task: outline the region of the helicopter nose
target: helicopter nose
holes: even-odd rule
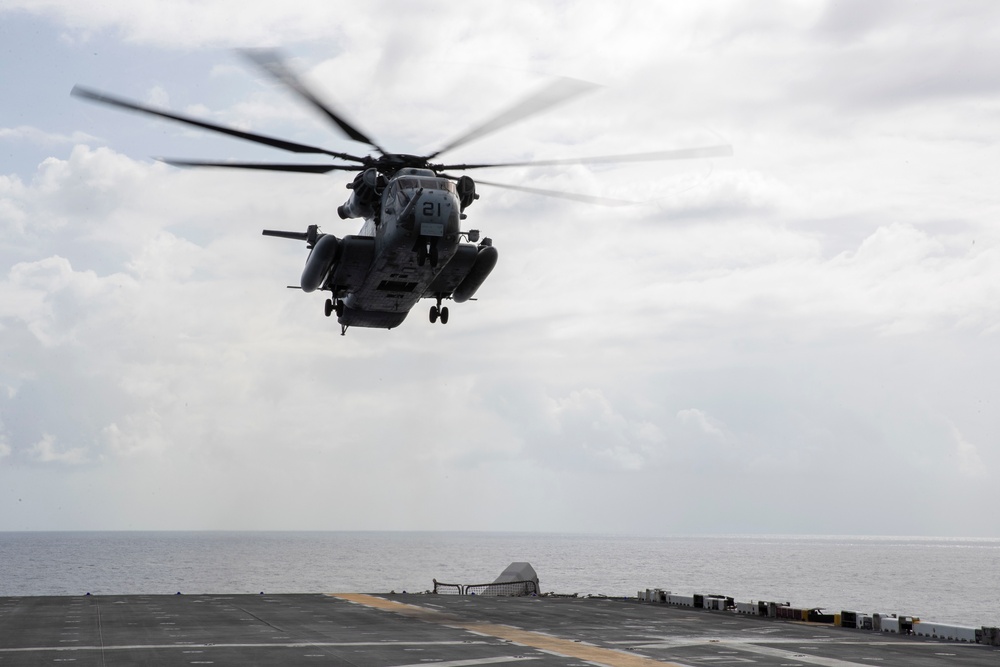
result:
[[[456,198],[448,193],[439,191],[424,192],[414,211],[415,219],[420,235],[427,237],[440,237],[457,233],[459,218],[459,206]]]

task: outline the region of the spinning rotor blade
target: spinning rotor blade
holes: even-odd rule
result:
[[[659,161],[683,159],[691,159],[707,157],[728,157],[733,155],[732,147],[728,145],[702,147],[632,154],[600,156],[591,157],[517,162],[470,164],[441,165],[440,169],[462,170],[501,167],[542,166],[584,164],[607,164],[650,161]]]
[[[246,49],[240,51],[244,56],[275,79],[297,94],[327,117],[351,139],[370,145],[383,154],[387,153],[372,139],[351,124],[340,114],[334,111],[332,107],[319,100],[297,76],[293,73],[277,50],[269,49]]]
[[[490,120],[454,139],[426,159],[431,159],[443,153],[482,137],[557,105],[568,101],[574,97],[600,87],[596,84],[568,78],[560,78],[519,102]]]
[[[366,162],[365,158],[335,152],[324,149],[239,130],[144,105],[79,86],[74,86],[70,95],[96,102],[172,120],[197,127],[254,142],[297,153],[326,154],[340,159],[362,163]]]
[[[346,165],[297,164],[277,163],[259,163],[189,160],[182,160],[163,158],[158,158],[159,161],[178,167],[213,167],[260,170],[306,173],[327,173],[333,171],[359,171],[362,166]]]
[[[625,206],[642,204],[640,202],[601,197],[544,189],[534,188],[516,185],[493,182],[476,179],[474,183],[495,187],[551,197],[564,199],[586,203],[608,206]],[[450,178],[454,178],[453,176],[440,175]]]

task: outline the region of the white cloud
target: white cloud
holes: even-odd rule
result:
[[[547,415],[555,436],[561,441],[562,463],[566,464],[573,458],[580,456],[602,465],[607,465],[624,470],[641,470],[657,457],[658,449],[664,445],[664,437],[655,425],[647,421],[629,419],[616,409],[600,390],[584,389],[572,391],[567,397],[550,400]]]
[[[8,299],[1,314],[21,322],[47,347],[81,342],[81,338],[100,315],[90,310],[96,304],[106,307],[128,307],[129,300],[122,293],[134,292],[135,284],[129,277],[116,274],[101,278],[92,271],[74,271],[68,260],[58,255],[34,262],[22,262],[11,268],[8,281],[0,285],[0,293],[6,293]]]
[[[0,413],[4,470],[45,459],[88,463],[73,470],[107,480],[107,493],[133,499],[106,527],[132,520],[151,527],[286,527],[289,515],[306,528],[448,527],[618,530],[627,515],[642,530],[675,493],[691,501],[664,513],[663,531],[688,525],[800,530],[778,502],[702,498],[707,483],[740,490],[757,483],[790,493],[920,494],[963,517],[974,504],[957,488],[955,466],[981,505],[1000,500],[975,471],[996,469],[996,427],[962,406],[994,393],[989,378],[1000,372],[994,336],[1000,329],[995,147],[1000,118],[980,52],[993,53],[997,9],[960,4],[953,8],[776,4],[750,8],[738,3],[547,6],[531,2],[464,8],[433,2],[358,5],[349,21],[329,3],[109,3],[50,2],[23,7],[71,38],[44,55],[69,78],[241,127],[331,148],[364,152],[279,86],[218,47],[282,44],[317,91],[393,150],[432,150],[558,74],[599,81],[601,91],[455,151],[455,160],[603,155],[732,142],[734,158],[684,163],[518,169],[481,175],[486,179],[652,202],[639,207],[594,207],[484,187],[467,223],[495,239],[501,262],[473,303],[453,306],[449,326],[429,326],[424,304],[396,331],[340,331],[322,315],[322,297],[284,288],[297,282],[306,250],[301,243],[260,237],[261,228],[303,230],[311,223],[342,236],[357,229],[335,216],[348,178],[178,169],[150,161],[148,155],[283,160],[268,149],[66,99],[67,115],[41,115],[48,103],[11,101],[15,119],[0,138],[11,150],[43,145],[46,155],[0,181]],[[808,529],[896,531],[894,522],[818,508]],[[171,494],[184,479],[184,498],[165,510],[149,494]],[[62,466],[39,466],[58,495]],[[4,19],[22,20],[17,2],[5,4]],[[88,53],[128,54],[112,66]],[[954,415],[951,435],[930,414]],[[945,441],[954,465],[940,465]]]
[[[69,135],[48,132],[35,127],[24,125],[12,128],[0,127],[0,140],[24,140],[43,145],[72,144],[95,141],[97,139],[83,131],[76,131]]]
[[[42,463],[54,463],[72,465],[78,465],[88,462],[86,447],[76,447],[60,450],[56,445],[56,437],[46,433],[42,438],[29,449],[29,455],[36,461]]]
[[[677,412],[677,419],[683,424],[692,424],[704,434],[717,441],[728,444],[732,441],[731,437],[726,433],[724,425],[720,424],[715,420],[710,417],[703,411],[696,408],[688,408]]]
[[[125,415],[122,428],[116,423],[109,424],[101,430],[101,439],[109,452],[118,456],[133,457],[144,455],[161,455],[169,451],[171,447],[171,443],[163,426],[161,416],[151,407],[143,415]]]
[[[162,85],[156,85],[149,90],[144,100],[145,103],[151,106],[167,109],[170,108],[170,99],[167,91]],[[196,112],[199,110],[192,110]]]
[[[954,439],[956,467],[962,475],[971,478],[984,478],[989,477],[989,472],[985,466],[977,447],[965,439],[963,435],[955,425],[951,424],[952,435]]]

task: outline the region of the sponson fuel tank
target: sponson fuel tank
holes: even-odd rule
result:
[[[479,246],[479,251],[475,261],[469,272],[453,293],[453,300],[459,304],[472,298],[478,289],[490,274],[498,261],[498,251],[491,244],[490,239],[484,239],[483,244]]]
[[[339,245],[338,239],[332,235],[324,235],[317,240],[307,260],[301,276],[300,283],[301,289],[307,293],[312,292],[319,288],[333,264]]]

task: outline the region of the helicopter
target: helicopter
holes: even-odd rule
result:
[[[468,206],[480,198],[475,179],[452,172],[492,168],[548,165],[601,164],[726,156],[733,154],[729,145],[581,158],[483,163],[452,163],[436,161],[445,153],[598,87],[594,84],[562,77],[425,156],[390,152],[307,87],[276,49],[249,49],[240,51],[254,65],[322,114],[346,138],[366,145],[377,154],[355,155],[245,131],[140,103],[77,85],[70,94],[85,100],[153,116],[294,153],[327,156],[335,163],[240,162],[158,158],[177,167],[213,167],[302,173],[358,172],[346,186],[351,195],[337,209],[340,219],[363,219],[359,233],[340,237],[320,232],[318,225],[308,225],[305,232],[263,229],[264,236],[304,241],[309,252],[297,287],[304,292],[330,292],[323,309],[327,318],[335,314],[343,336],[350,327],[393,329],[400,325],[420,299],[434,299],[428,315],[431,323],[448,323],[450,312],[445,300],[461,303],[471,300],[497,264],[498,252],[489,237],[482,237],[477,229],[461,230]],[[606,205],[634,203],[592,196],[479,180],[478,184]]]

